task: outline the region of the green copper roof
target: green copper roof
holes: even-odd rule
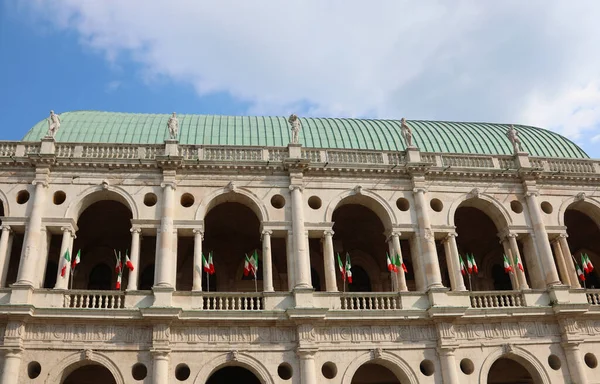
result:
[[[61,126],[56,136],[57,142],[158,144],[168,138],[167,122],[170,114],[141,114],[86,111],[60,113]],[[290,140],[289,124],[286,117],[195,115],[177,115],[179,122],[180,144],[211,145],[279,146],[286,146]],[[301,118],[300,142],[304,147],[350,149],[393,150],[405,150],[405,145],[400,135],[400,120],[384,120],[337,118]],[[468,123],[412,120],[407,122],[413,131],[413,142],[424,152],[466,153],[473,154],[512,154],[512,146],[505,134],[508,128],[506,124]],[[588,158],[587,154],[571,141],[554,132],[529,126],[515,125],[524,148],[531,156],[571,158]],[[41,120],[25,136],[22,141],[38,141],[46,134],[48,127],[46,120]]]

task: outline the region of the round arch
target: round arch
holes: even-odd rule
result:
[[[372,289],[374,289],[373,285],[377,282],[381,281],[381,270],[375,260],[366,253],[360,250],[355,250],[350,252],[351,261],[353,266],[358,266],[364,269],[368,276],[371,282]]]
[[[139,217],[138,208],[133,198],[124,190],[122,188],[110,186],[106,189],[101,186],[94,186],[85,190],[76,196],[72,203],[68,206],[65,214],[65,218],[72,218],[76,221],[78,220],[80,215],[91,205],[99,201],[110,200],[120,202],[130,210],[132,214],[132,219],[138,219]]]
[[[10,216],[10,210],[9,201],[5,193],[1,190],[0,191],[0,202],[2,203],[4,210],[4,216],[6,217]]]
[[[557,221],[560,226],[565,226],[565,214],[568,209],[573,209],[578,211],[584,214],[592,219],[600,229],[600,203],[595,199],[587,197],[583,200],[579,199],[576,197],[570,197],[562,202],[560,207],[557,213],[558,214]]]
[[[419,382],[415,373],[407,362],[400,357],[392,353],[385,351],[380,351],[377,357],[373,357],[373,352],[369,351],[355,358],[348,366],[344,372],[341,383],[344,384],[351,384],[352,379],[357,370],[365,363],[373,363],[381,365],[389,369],[398,377],[401,382],[406,382],[410,384],[418,384]]]
[[[204,219],[211,209],[223,203],[230,202],[235,202],[245,205],[253,211],[261,223],[269,221],[268,211],[262,201],[254,194],[246,189],[238,188],[233,190],[226,188],[221,188],[204,197],[200,203],[195,214],[195,220],[204,220]]]
[[[53,384],[60,383],[61,378],[66,374],[67,376],[77,369],[90,363],[95,363],[101,365],[109,370],[114,378],[117,384],[126,384],[123,376],[117,365],[109,358],[105,355],[101,353],[93,351],[79,351],[67,356],[57,364],[53,366],[44,382],[46,384]]]
[[[250,356],[244,353],[236,352],[227,353],[221,354],[204,364],[194,380],[193,384],[204,384],[214,372],[226,366],[239,366],[248,369],[259,379],[262,384],[273,384],[275,383],[268,370],[261,361]]]
[[[373,192],[361,189],[359,194],[354,188],[343,192],[330,201],[325,212],[325,222],[332,222],[334,211],[341,206],[348,204],[356,204],[361,205],[373,211],[379,218],[383,225],[385,230],[391,230],[393,225],[397,223],[397,219],[391,207],[386,200]]]
[[[486,194],[479,194],[478,197],[474,197],[469,193],[460,196],[453,201],[448,212],[447,225],[451,226],[455,226],[455,215],[458,208],[463,207],[470,207],[479,209],[489,217],[499,231],[511,225],[512,223],[512,219],[509,212],[501,203],[491,196]]]
[[[512,346],[508,352],[506,347],[498,347],[491,352],[486,358],[483,363],[480,371],[479,380],[480,383],[486,383],[489,372],[494,362],[501,358],[505,358],[510,359],[522,365],[531,375],[535,384],[551,384],[550,378],[544,369],[544,365],[537,359],[535,355],[521,348]]]

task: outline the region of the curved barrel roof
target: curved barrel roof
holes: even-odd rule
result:
[[[60,114],[61,126],[56,135],[56,142],[158,144],[168,138],[167,122],[170,114],[145,114],[90,111],[75,111]],[[180,138],[179,144],[202,145],[285,146],[289,143],[291,134],[287,118],[283,117],[201,115],[178,114]],[[400,133],[400,120],[388,120],[337,118],[301,118],[300,142],[304,147],[347,149],[385,150],[398,151],[406,149]],[[513,154],[512,146],[505,134],[509,126],[504,124],[475,123],[409,120],[407,124],[413,129],[413,143],[425,152],[461,153],[470,154]],[[524,150],[532,156],[570,158],[588,158],[587,154],[578,146],[563,136],[544,129],[521,125],[514,125],[519,134]],[[24,136],[23,141],[38,141],[46,134],[48,127],[47,120],[41,120]]]

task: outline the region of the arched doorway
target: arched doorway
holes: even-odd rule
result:
[[[466,257],[467,253],[473,255],[478,268],[478,273],[471,275],[471,289],[480,291],[495,290],[512,290],[511,276],[505,272],[503,264],[505,251],[502,245],[499,241],[498,234],[504,227],[499,228],[489,215],[478,206],[474,206],[469,199],[462,203],[455,212],[454,219],[457,235],[456,241],[459,253],[466,265],[468,261]],[[465,276],[465,286],[469,289],[469,279]],[[486,203],[478,203],[481,205]]]
[[[600,268],[600,222],[596,221],[600,213],[598,209],[591,204],[583,202],[577,202],[568,207],[564,216],[564,222],[567,228],[567,240],[570,250],[575,258],[576,262],[581,266],[581,255],[584,253],[589,256],[595,268],[590,274],[586,274],[585,286],[588,288],[600,288],[600,273],[598,268]]]
[[[94,287],[93,289],[106,290],[115,289],[115,284],[117,279],[115,251],[120,252],[123,258],[131,246],[131,222],[132,214],[129,208],[119,201],[107,200],[102,200],[89,205],[81,214],[77,222],[78,228],[77,236],[73,246],[73,255],[81,250],[81,261],[74,271],[73,282],[73,289],[84,289]],[[128,279],[127,268],[123,273],[122,287],[126,287]]]
[[[116,384],[116,381],[111,372],[104,366],[97,364],[89,364],[78,368],[73,371],[61,380],[60,384]]]
[[[500,358],[493,363],[489,371],[487,381],[488,384],[537,384],[540,382],[535,380],[530,372],[522,365],[518,362],[509,358]]]
[[[206,384],[226,384],[233,383],[256,384],[261,384],[260,379],[253,373],[249,370],[243,367],[239,366],[227,366],[214,371],[206,382]]]
[[[347,291],[357,292],[366,291],[391,291],[391,279],[380,279],[381,272],[387,271],[386,262],[386,254],[389,250],[384,233],[385,229],[380,217],[372,210],[361,204],[355,203],[344,203],[336,208],[332,215],[334,236],[333,235],[334,249],[335,253],[339,254],[342,262],[345,262],[347,253],[350,257],[352,265],[353,283],[347,285]],[[338,287],[341,291],[343,282],[336,266],[336,274],[338,278]],[[369,265],[373,266],[372,281],[368,274]],[[405,263],[411,264],[406,256],[404,246],[403,255]],[[358,255],[361,257],[352,257]]]
[[[375,363],[365,363],[357,370],[352,378],[351,384],[403,384],[391,370],[382,365]]]

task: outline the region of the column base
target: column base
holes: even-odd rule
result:
[[[314,308],[315,306],[313,295],[314,289],[312,288],[295,288],[293,291],[295,303],[295,308]]]
[[[154,301],[151,307],[172,307],[172,296],[174,291],[174,287],[167,287],[153,286],[152,289],[154,297]]]
[[[33,304],[32,300],[33,292],[33,286],[25,285],[20,285],[14,284],[10,287],[12,288],[10,298],[10,304]]]

